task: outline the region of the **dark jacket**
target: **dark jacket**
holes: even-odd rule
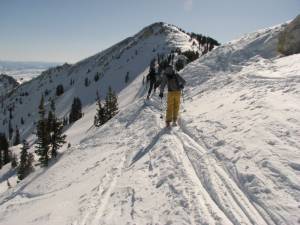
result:
[[[168,86],[168,91],[181,91],[183,88],[186,82],[180,75],[176,73],[171,73],[173,74],[164,74],[161,81],[160,92],[161,93],[163,93],[166,83]]]
[[[147,80],[154,83],[155,81],[156,83],[156,74],[154,69],[150,69],[149,74],[147,76]]]

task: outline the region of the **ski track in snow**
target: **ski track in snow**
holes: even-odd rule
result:
[[[201,146],[191,137],[187,133],[183,132],[183,129],[172,128],[171,133],[178,137],[174,141],[182,147],[172,149],[174,154],[181,156],[181,160],[186,171],[190,176],[193,181],[196,189],[202,188],[202,195],[208,196],[224,214],[231,223],[236,225],[239,224],[267,224],[256,209],[251,203],[248,198],[229,175],[223,165],[220,164],[211,153],[211,151],[205,149]],[[208,202],[204,199],[200,199],[198,202]],[[182,152],[177,152],[178,149],[182,149]],[[155,138],[154,143],[156,143],[158,138]],[[207,203],[212,205],[212,202]],[[218,219],[218,216],[214,216]]]
[[[220,163],[210,154],[206,151],[188,135],[176,130],[175,134],[182,143],[184,151],[198,178],[205,189],[212,199],[228,218],[233,224],[242,224],[242,221],[247,221],[246,224],[266,224],[245,195],[234,182]]]
[[[121,173],[125,160],[122,160],[119,165],[115,168],[112,168],[115,170],[105,174],[105,176],[101,179],[99,184],[96,190],[95,189],[96,194],[93,194],[91,199],[92,201],[89,207],[89,211],[87,211],[86,215],[83,216],[83,220],[78,223],[76,222],[72,224],[88,225],[89,224],[94,225],[99,224],[99,221],[101,221],[101,217],[103,216],[105,208],[109,200],[109,198],[117,182],[117,180]]]

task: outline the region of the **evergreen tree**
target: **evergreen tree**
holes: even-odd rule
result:
[[[1,163],[1,165],[4,165],[10,162],[9,147],[8,141],[7,140],[5,134],[1,133],[0,134],[0,150],[1,160],[2,158]]]
[[[50,136],[50,133],[53,129],[54,116],[55,118],[53,111],[54,113],[53,107],[55,110],[55,105],[54,100],[51,100],[50,105],[50,109],[48,113],[47,124],[47,126],[49,133]]]
[[[9,121],[8,127],[9,139],[10,140],[11,140],[13,135],[13,130],[11,122],[11,118]]]
[[[129,73],[128,71],[125,77],[125,83],[127,84],[129,80]]]
[[[32,162],[33,164],[33,155],[30,153],[28,153],[29,146],[25,139],[23,142],[22,150],[21,148],[20,162],[19,167],[18,166],[17,172],[19,180],[21,180],[25,178],[33,169]]]
[[[44,99],[44,97],[42,96],[39,107],[39,111],[40,119],[37,124],[37,137],[36,152],[35,150],[36,153],[39,157],[39,161],[43,167],[48,166],[49,156],[48,157],[49,147],[49,133],[47,127],[47,121],[45,118]]]
[[[113,90],[112,95],[111,109],[112,117],[114,117],[118,112],[118,99],[116,94]]]
[[[48,128],[50,132],[50,140],[51,156],[55,158],[56,158],[57,154],[57,151],[65,142],[66,135],[63,135],[63,122],[56,117],[55,112],[55,104],[53,100],[51,103],[51,109],[50,111],[52,115],[52,121],[50,122],[51,126],[51,128]],[[49,117],[48,120],[49,122]]]
[[[80,99],[77,97],[75,97],[73,101],[73,103],[71,107],[71,111],[69,117],[69,123],[72,123],[76,121],[82,117],[82,105]]]
[[[16,145],[20,144],[20,135],[18,127],[16,127],[16,132],[15,139],[13,144]]]
[[[87,88],[90,84],[90,82],[88,78],[85,78],[85,85]]]
[[[59,96],[63,94],[64,92],[64,88],[62,84],[61,84],[57,86],[56,89],[56,95]]]
[[[106,121],[105,109],[102,104],[101,101],[98,91],[97,90],[96,96],[97,94],[97,106],[98,106],[96,114],[94,118],[94,124],[97,128],[98,127],[104,124]]]
[[[99,72],[97,72],[94,77],[94,80],[96,83],[99,79]]]
[[[106,120],[108,120],[115,116],[118,112],[118,105],[117,96],[110,86],[109,87],[108,92],[106,96],[105,103],[105,108]]]
[[[13,119],[12,113],[13,109],[12,107],[9,107],[9,118],[10,120]]]

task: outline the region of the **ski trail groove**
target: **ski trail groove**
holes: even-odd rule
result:
[[[193,184],[187,188],[192,189],[189,194],[189,202],[193,207],[192,213],[194,218],[200,218],[204,217],[209,218],[213,218],[213,221],[209,221],[209,224],[234,224],[226,214],[221,210],[217,204],[213,204],[215,203],[210,195],[206,190],[198,176],[196,171],[194,168],[192,163],[186,155],[183,143],[178,138],[174,138],[176,144],[179,145],[181,150],[175,153],[179,156],[182,163],[183,169],[187,175],[187,179]],[[200,223],[203,224],[207,224],[206,222]],[[199,224],[199,222],[195,222],[195,224]],[[194,221],[200,221],[197,219]]]
[[[100,183],[97,187],[97,193],[92,196],[91,197],[91,201],[88,207],[88,211],[85,215],[81,223],[79,224],[84,225],[96,225],[100,224],[100,221],[104,213],[105,209],[106,206],[108,202],[112,192],[114,189],[117,183],[118,177],[120,177],[125,161],[125,157],[123,157],[123,158],[116,168],[116,172],[113,171],[107,172],[105,176],[101,179]],[[109,185],[105,185],[103,184],[109,183]],[[108,186],[108,188],[104,188]]]
[[[239,224],[243,223],[248,224],[268,224],[253,205],[248,198],[222,166],[217,164],[220,163],[213,157],[207,154],[205,150],[192,138],[184,132],[175,131],[174,133],[181,142],[187,157],[194,169],[200,181],[214,201],[218,206],[231,221],[234,224]],[[223,195],[219,193],[224,193],[224,197]],[[209,157],[202,157],[207,156]]]
[[[209,154],[214,152],[211,150],[206,151],[201,145],[185,132],[176,131],[176,127],[174,133],[183,148],[184,154],[187,160],[182,159],[186,167],[186,171],[188,171],[188,167],[191,167],[200,183],[198,181],[198,186],[202,185],[212,200],[223,213],[231,222],[231,223],[236,225],[243,224],[255,224],[262,225],[267,223],[260,213],[252,203],[247,196],[227,171],[226,166]],[[151,109],[157,112],[157,106],[155,103],[151,105]],[[187,166],[190,162],[191,166]],[[189,163],[185,162],[189,160]]]

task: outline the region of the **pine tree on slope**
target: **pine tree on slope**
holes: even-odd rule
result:
[[[66,135],[63,135],[63,122],[56,117],[55,112],[55,105],[54,101],[51,101],[51,109],[50,111],[52,115],[52,121],[49,122],[51,125],[51,129],[47,128],[50,130],[50,140],[51,156],[55,158],[56,158],[57,154],[57,150],[61,147],[62,147],[65,142]],[[49,117],[48,116],[48,121],[49,121]]]
[[[49,147],[49,133],[47,127],[47,121],[45,118],[44,99],[44,97],[42,96],[39,107],[39,111],[40,119],[38,122],[37,127],[37,138],[38,138],[36,146],[36,153],[39,157],[39,163],[40,161],[42,167],[44,167],[48,166],[49,156],[48,157]]]
[[[14,143],[14,145],[16,145],[20,144],[20,135],[18,127],[16,127],[16,133]]]
[[[118,112],[118,103],[117,96],[110,86],[109,87],[108,92],[106,96],[105,103],[105,112],[108,120],[115,116]]]
[[[33,169],[32,163],[33,161],[33,155],[30,153],[28,153],[29,146],[25,139],[23,142],[22,150],[21,148],[20,163],[17,172],[19,180],[21,180],[25,178]]]
[[[4,165],[10,162],[9,147],[8,140],[6,138],[5,134],[1,133],[0,134],[0,154],[2,159],[0,164],[3,165]]]
[[[69,117],[69,123],[72,123],[76,121],[82,117],[82,105],[80,99],[77,97],[75,97],[73,101],[73,103],[71,107],[71,111]]]
[[[101,102],[101,100],[98,92],[98,90],[96,94],[97,96],[97,106],[98,106],[96,114],[94,118],[94,124],[97,128],[98,127],[104,124],[106,121],[105,109]]]
[[[11,118],[9,121],[8,127],[9,139],[10,140],[11,140],[13,135],[13,130],[11,122]]]

